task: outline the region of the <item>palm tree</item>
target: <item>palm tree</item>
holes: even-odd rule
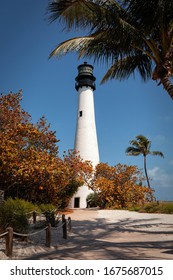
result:
[[[51,53],[50,57],[57,55],[59,56],[64,55],[68,52],[73,51],[78,53],[79,58],[84,57],[94,58],[94,62],[106,62],[110,67],[100,83],[103,83],[110,79],[117,79],[121,80],[126,79],[132,74],[139,73],[144,81],[152,77],[152,79],[158,81],[158,85],[162,84],[164,88],[173,100],[173,86],[171,79],[173,76],[173,0],[145,0],[141,1],[133,0],[67,0],[54,0],[48,4],[48,11],[50,23],[57,20],[64,24],[64,28],[68,31],[81,29],[87,35],[80,37],[75,37],[60,43]]]
[[[151,143],[146,137],[142,135],[138,135],[135,140],[131,140],[130,143],[133,146],[129,146],[126,150],[126,154],[130,156],[134,156],[143,155],[144,157],[144,168],[147,181],[149,189],[150,187],[151,189],[147,172],[146,163],[146,159],[147,155],[157,155],[163,157],[164,157],[163,153],[159,151],[150,151]]]

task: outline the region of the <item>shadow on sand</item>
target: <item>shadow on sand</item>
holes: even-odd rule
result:
[[[103,259],[110,260],[110,259],[125,260],[129,259],[134,260],[138,260],[143,259],[147,260],[152,259],[173,259],[173,226],[168,224],[159,224],[156,219],[146,219],[144,225],[144,220],[123,219],[113,223],[108,223],[108,221],[103,218],[87,220],[80,221],[76,220],[72,220],[72,232],[69,236],[68,239],[61,244],[57,244],[55,248],[51,249],[44,253],[36,255],[33,255],[24,259],[31,259],[35,260],[44,259],[64,259],[73,260],[82,259],[86,260],[88,259],[99,260]],[[159,230],[150,230],[154,227]],[[164,231],[164,227],[170,229]],[[166,240],[162,237],[166,235]]]

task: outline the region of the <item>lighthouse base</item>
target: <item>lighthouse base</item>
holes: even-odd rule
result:
[[[69,208],[87,208],[87,200],[86,202],[87,196],[91,193],[93,193],[93,191],[86,186],[81,186],[75,194],[70,201],[69,206]]]

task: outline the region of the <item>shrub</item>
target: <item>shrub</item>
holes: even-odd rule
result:
[[[132,207],[126,208],[130,211],[136,211],[136,212],[140,211],[141,206],[130,206]]]
[[[39,208],[41,212],[52,211],[56,210],[55,209],[55,206],[51,204],[39,204]]]
[[[163,203],[160,203],[159,207],[160,205],[159,209],[160,207],[160,212],[162,213],[169,214],[173,214],[173,203],[169,202],[165,203],[167,202]]]
[[[128,210],[133,211],[145,212],[150,213],[156,213],[169,214],[173,214],[173,202],[161,202],[157,201],[159,202],[148,203],[143,205],[144,206],[134,207],[128,208]]]
[[[13,227],[14,231],[21,233],[27,232],[28,230],[28,220],[29,216],[28,213],[30,213],[35,210],[38,210],[38,207],[30,202],[21,199],[15,198],[17,199],[8,198],[7,200],[3,202],[3,203],[0,207],[0,220],[1,230],[3,230],[8,226],[9,226]]]
[[[155,203],[148,203],[143,206],[144,212],[150,213],[154,213],[159,212],[159,205],[158,204],[154,202]]]
[[[99,195],[95,192],[91,193],[87,196],[86,200],[87,202],[87,207],[95,207],[100,206],[100,200]]]
[[[49,204],[40,204],[39,207],[42,213],[45,215],[46,219],[46,223],[50,223],[53,227],[57,225],[56,214],[56,210],[54,206],[55,205]]]

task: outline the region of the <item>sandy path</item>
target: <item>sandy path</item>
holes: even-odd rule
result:
[[[52,229],[52,244],[51,248],[44,247],[45,235],[41,235],[28,243],[22,244],[14,244],[14,250],[13,259],[96,259],[151,259],[173,259],[173,215],[161,214],[151,214],[132,212],[121,210],[108,210],[87,209],[83,210],[76,210],[72,213],[68,215],[72,218],[72,231],[69,235],[67,240],[63,240],[61,232],[58,233],[55,229]],[[0,256],[1,259],[6,257],[3,253],[3,247]]]

